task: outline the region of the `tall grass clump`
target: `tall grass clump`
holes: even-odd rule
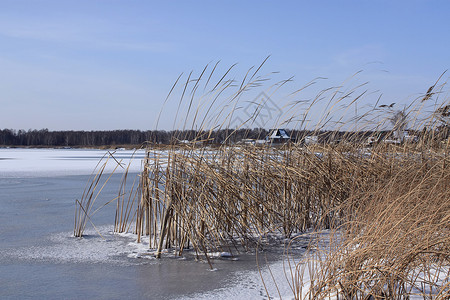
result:
[[[438,132],[424,126],[434,125],[433,120],[443,120],[433,113],[443,111],[442,107],[447,107],[448,99],[445,99],[444,104],[434,109],[432,115],[418,122],[420,126],[415,132],[423,132],[418,141],[400,144],[380,143],[367,150],[367,156],[354,165],[353,174],[357,174],[347,198],[339,206],[330,207],[330,211],[340,215],[339,222],[328,235],[327,241],[321,236],[312,243],[308,254],[302,260],[288,259],[289,267],[286,271],[295,299],[450,299],[450,178],[448,133],[440,138],[435,138],[449,127],[442,126]],[[428,93],[417,102],[421,105],[430,98]],[[406,115],[418,115],[411,109],[402,111]]]
[[[267,103],[262,100],[247,117],[242,123],[232,123],[238,112],[240,99],[253,89],[261,87],[269,79],[258,75],[262,65],[254,71],[250,68],[241,81],[227,78],[234,66],[230,68],[213,83],[217,63],[207,75],[206,67],[195,80],[190,73],[182,87],[175,122],[181,110],[186,112],[179,125],[184,129],[198,126],[188,144],[177,143],[187,138],[181,132],[163,152],[148,146],[139,186],[139,202],[136,207],[135,230],[140,241],[143,236],[148,236],[150,247],[156,248],[156,256],[160,257],[163,248],[175,248],[181,256],[185,248],[193,248],[198,255],[203,254],[208,260],[208,252],[243,249],[250,250],[255,248],[261,235],[272,233],[290,237],[293,233],[302,232],[314,226],[329,228],[338,221],[337,214],[329,208],[341,205],[348,196],[353,177],[345,175],[351,173],[354,162],[338,159],[343,154],[334,146],[328,154],[324,145],[314,148],[304,148],[299,144],[290,143],[284,146],[262,145],[235,145],[235,132],[255,121]],[[281,80],[271,85],[264,91],[271,96],[291,80]],[[294,111],[291,105],[288,110],[289,116],[277,116],[276,124],[287,124],[293,120]],[[225,142],[219,145],[213,143],[213,131],[225,130]],[[339,97],[334,90],[331,96],[341,101],[356,91],[352,90]],[[298,127],[306,126],[305,115],[295,121]],[[195,103],[195,94],[202,86],[205,91]],[[174,93],[178,83],[182,82],[180,77],[168,95]],[[124,228],[124,223],[116,221],[116,228]],[[306,111],[311,110],[311,104],[306,104]],[[318,126],[312,133],[319,134]],[[311,102],[322,101],[318,97]]]
[[[246,139],[246,135],[236,136],[244,129],[267,121],[267,108],[273,101],[278,102],[278,94],[292,83],[292,79],[272,81],[269,74],[261,76],[264,63],[248,70],[240,80],[233,76],[234,65],[218,75],[218,65],[206,66],[199,75],[180,76],[172,87],[164,105],[179,94],[173,127],[181,130],[165,148],[148,141],[142,171],[128,194],[125,189],[127,175],[118,195],[114,232],[136,232],[138,242],[147,239],[157,258],[168,248],[181,257],[185,251],[193,251],[198,258],[203,257],[211,264],[209,252],[257,251],[262,245],[260,238],[269,234],[289,239],[307,231],[328,229],[328,241],[314,239],[303,261],[291,256],[286,274],[295,299],[405,299],[416,296],[443,299],[449,295],[450,205],[449,188],[448,100],[443,92],[444,84],[437,82],[421,97],[413,100],[399,111],[383,103],[380,95],[374,105],[356,107],[368,95],[367,84],[343,85],[324,89],[307,99],[301,95],[323,79],[317,79],[283,97],[287,104],[279,109],[282,113],[272,116],[271,128],[291,128],[296,140],[280,145],[265,143],[235,143]],[[94,177],[77,211],[76,235],[84,226],[99,178]],[[218,144],[214,137],[221,132],[224,142]],[[407,128],[415,138],[409,139],[403,135]],[[262,90],[267,97],[256,97]]]
[[[396,161],[384,166],[385,174],[377,170],[381,176],[372,179],[364,186],[354,191],[339,209],[342,213],[341,224],[329,235],[330,243],[313,244],[315,251],[311,251],[302,261],[291,261],[292,267],[288,272],[293,283],[293,291],[296,299],[323,299],[328,297],[346,299],[448,299],[450,292],[449,282],[450,268],[450,171],[448,167],[449,160],[447,155],[428,154],[427,162],[422,161],[419,155],[406,159],[397,157]],[[396,153],[401,156],[406,153]],[[372,165],[367,169],[376,167]]]

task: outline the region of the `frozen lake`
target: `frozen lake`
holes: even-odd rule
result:
[[[114,204],[106,206],[91,218],[98,231],[88,224],[86,237],[73,238],[75,200],[80,198],[90,175],[106,150],[58,149],[0,149],[0,299],[7,299],[168,299],[268,299],[260,277],[254,255],[241,253],[236,260],[217,258],[213,260],[215,271],[210,271],[208,263],[195,261],[192,257],[175,258],[168,255],[159,260],[138,254],[145,250],[145,245],[136,244],[134,235],[116,235],[112,233],[114,220]],[[283,248],[267,252],[272,273],[277,280],[280,295],[292,295],[284,275],[283,264],[280,260]],[[130,156],[136,157],[130,165],[130,172],[138,174],[145,152],[122,151],[114,152],[115,158],[128,166]],[[106,186],[95,206],[100,206],[117,196],[121,175],[119,171]],[[280,297],[271,279],[267,266],[262,266],[262,272],[271,296]]]
[[[134,150],[109,150],[79,149],[14,149],[0,148],[0,177],[44,177],[70,175],[87,175],[91,174],[97,164],[102,157],[111,153],[119,161],[123,161],[124,164],[131,162],[130,171],[139,172],[141,165],[141,160],[145,154],[144,150],[132,151]],[[114,166],[114,164],[110,164],[110,171]],[[130,160],[131,156],[136,159]]]

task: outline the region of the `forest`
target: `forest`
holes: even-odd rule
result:
[[[267,130],[261,129],[220,130],[209,132],[203,136],[194,130],[175,130],[171,131],[161,130],[154,131],[128,130],[94,131],[49,131],[48,129],[32,130],[22,130],[4,129],[0,131],[0,145],[5,146],[30,147],[34,146],[49,147],[88,147],[132,145],[140,145],[144,143],[161,144],[171,144],[202,139],[211,144],[221,144],[231,135],[230,142],[234,142],[244,139],[264,139],[268,132]]]
[[[264,140],[269,134],[271,130],[261,128],[247,129],[243,128],[241,129],[222,129],[213,131],[199,132],[195,130],[174,130],[170,131],[162,130],[147,131],[135,130],[86,131],[49,131],[48,129],[32,130],[22,130],[6,129],[0,130],[0,146],[5,147],[111,147],[129,146],[138,147],[144,143],[168,145],[171,144],[182,144],[188,142],[195,142],[201,144],[219,145],[222,144],[234,144],[242,142],[246,140]],[[287,130],[292,142],[301,142],[305,136],[317,135],[319,143],[338,143],[345,138],[346,141],[353,141],[359,143],[365,142],[369,136],[377,136],[380,140],[387,137],[393,133],[390,131],[381,131],[377,132],[369,131],[354,132],[336,131],[331,131],[291,130]],[[446,125],[428,132],[422,131],[418,132],[416,131],[410,132],[418,137],[433,136],[441,140],[448,138],[449,134],[449,129]]]

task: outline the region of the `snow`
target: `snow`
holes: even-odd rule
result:
[[[61,263],[98,263],[129,264],[119,257],[125,255],[135,250],[128,244],[135,238],[130,236],[120,236],[116,235],[111,232],[111,226],[102,226],[97,228],[104,238],[99,236],[96,230],[92,229],[86,230],[86,235],[82,238],[77,238],[73,236],[73,232],[64,232],[51,235],[40,245],[18,248],[13,252],[6,250],[0,252],[0,257],[8,257],[34,261],[51,261]]]
[[[121,150],[117,151],[113,150],[106,150],[84,149],[34,149],[12,148],[0,148],[0,178],[11,177],[43,177],[73,175],[87,175],[91,174],[102,157],[107,156],[112,153],[117,161],[122,162],[125,168],[130,164],[129,172],[138,172],[141,168],[141,161],[145,154],[145,150]],[[117,164],[114,159],[110,159],[106,171],[112,171]],[[122,172],[121,167],[116,170]]]
[[[291,289],[292,279],[288,277],[290,276],[289,266],[287,265],[285,260],[280,260],[255,271],[247,271],[237,272],[235,275],[236,279],[233,281],[236,283],[208,292],[200,293],[179,298],[179,300],[196,299],[200,300],[205,299],[225,300],[228,299],[268,299],[267,294],[270,296],[270,299],[295,299],[294,294]],[[304,277],[305,281],[310,281],[307,273]],[[303,288],[307,291],[307,285]]]

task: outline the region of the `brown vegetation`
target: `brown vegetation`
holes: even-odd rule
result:
[[[322,242],[312,245],[305,261],[290,261],[290,268],[292,290],[296,299],[323,299],[331,296],[342,299],[406,299],[416,293],[426,297],[444,299],[449,296],[450,209],[448,140],[437,127],[448,128],[448,124],[432,122],[437,119],[434,114],[419,118],[420,112],[413,105],[402,111],[402,124],[396,123],[390,135],[406,127],[406,120],[413,120],[415,132],[423,132],[418,141],[392,144],[378,142],[367,148],[358,131],[348,131],[339,137],[339,143],[322,142],[312,145],[290,143],[282,146],[262,145],[230,146],[226,143],[214,148],[199,146],[210,140],[213,129],[206,130],[206,123],[217,130],[227,126],[226,120],[216,125],[220,115],[231,116],[223,110],[213,117],[207,114],[200,117],[201,106],[194,112],[192,102],[205,69],[198,79],[185,81],[180,106],[189,84],[193,84],[184,126],[191,117],[202,124],[193,141],[185,146],[171,145],[164,149],[147,148],[142,172],[129,193],[125,191],[127,173],[118,197],[114,232],[124,232],[134,228],[138,241],[146,237],[159,258],[164,248],[172,248],[180,256],[188,247],[207,259],[210,251],[232,251],[240,249],[257,249],[260,236],[269,233],[277,233],[287,237],[312,228],[318,230],[327,228],[335,232],[325,249]],[[238,89],[224,100],[229,108],[249,88],[262,82],[255,75],[261,67],[251,76],[245,76]],[[354,89],[340,95],[336,92],[332,93],[325,113],[323,126],[329,126],[331,111],[355,93]],[[213,94],[213,102],[235,82],[224,80],[232,66],[205,97]],[[368,127],[372,112],[380,113],[377,107],[354,120],[376,133],[381,123]],[[320,92],[308,107],[306,115],[328,90]],[[84,203],[79,202],[78,214],[89,210]],[[353,96],[352,104],[363,96],[364,92]],[[391,116],[387,114],[382,122],[389,123]],[[322,128],[319,123],[314,131],[317,135]],[[430,98],[418,99],[419,106]],[[305,117],[298,124],[305,127]],[[96,198],[89,191],[87,199]],[[207,81],[205,88],[214,72],[214,68]]]
[[[448,148],[443,152],[428,152],[419,154],[410,151],[393,153],[372,151],[372,159],[367,160],[366,164],[356,166],[363,176],[342,205],[330,210],[341,213],[341,225],[337,226],[330,237],[330,243],[325,247],[312,244],[317,251],[309,253],[304,261],[292,263],[292,270],[288,270],[293,282],[293,291],[297,299],[323,299],[330,297],[345,299],[407,299],[414,296],[419,299],[447,299],[450,295],[450,174]]]

